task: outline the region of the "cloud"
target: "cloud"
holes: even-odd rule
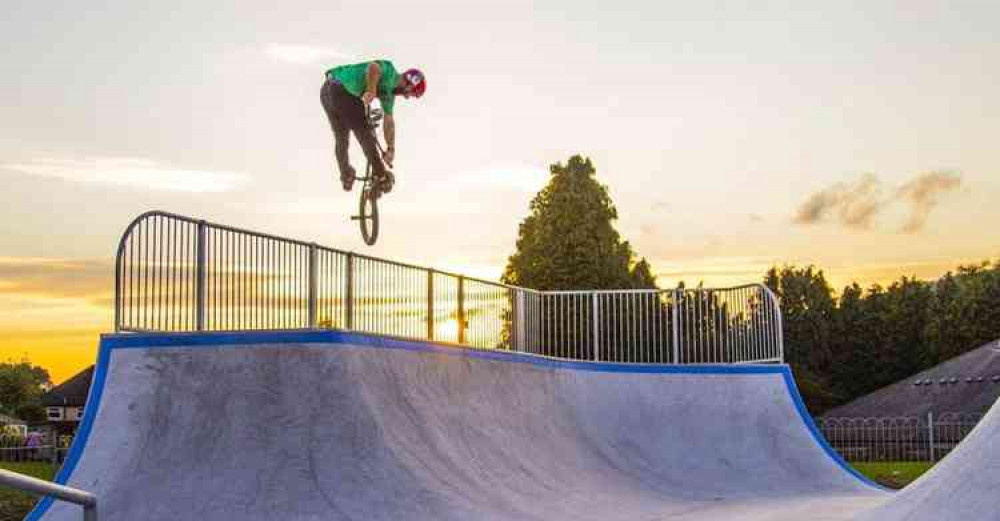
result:
[[[56,158],[38,158],[25,162],[2,164],[0,167],[24,174],[61,179],[77,182],[161,191],[205,193],[224,192],[230,191],[248,183],[250,177],[240,173],[198,170],[178,168],[141,158],[115,157],[89,157],[72,159]]]
[[[273,43],[266,46],[265,51],[268,56],[278,61],[299,65],[310,65],[333,60],[356,61],[357,57],[352,53],[332,48],[306,45],[274,44]]]
[[[881,188],[880,183],[874,174],[868,173],[854,184],[838,183],[812,195],[801,205],[794,219],[795,224],[811,225],[833,218],[848,228],[859,229],[870,229],[876,216],[881,210],[882,203],[880,199]]]
[[[114,291],[113,284],[114,269],[110,262],[95,260],[78,260],[16,257],[0,257],[0,295],[18,297],[36,297],[59,300],[83,300],[100,307],[109,306]]]
[[[793,220],[796,224],[809,225],[832,220],[850,229],[871,229],[877,216],[894,204],[907,206],[909,214],[905,224],[899,229],[905,233],[915,233],[924,228],[933,209],[938,203],[943,194],[957,190],[961,184],[961,177],[957,174],[941,172],[929,172],[921,175],[897,188],[888,196],[882,197],[882,184],[874,174],[866,174],[853,184],[840,182],[813,194],[800,206]]]
[[[930,172],[922,175],[897,189],[895,197],[910,204],[910,213],[907,221],[901,229],[906,233],[914,233],[923,229],[933,208],[938,204],[940,197],[944,194],[958,189],[961,184],[961,178],[957,174],[942,172]]]

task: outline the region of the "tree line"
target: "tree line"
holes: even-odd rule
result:
[[[784,322],[785,357],[795,372],[796,379],[812,413],[819,414],[832,407],[847,402],[1000,338],[1000,265],[998,261],[958,267],[933,282],[905,276],[887,286],[873,284],[865,288],[854,282],[836,295],[821,270],[813,266],[803,267],[788,266],[771,268],[763,280],[780,297]]]
[[[785,354],[812,414],[817,414],[937,364],[1000,337],[1000,260],[972,266],[962,266],[933,282],[904,276],[886,287],[876,284],[863,289],[857,282],[846,287],[837,295],[821,270],[814,266],[775,266],[765,274],[762,281],[780,297],[783,319]],[[509,258],[502,279],[505,283],[544,290],[657,288],[649,262],[638,255],[613,227],[618,214],[606,186],[599,183],[593,162],[577,154],[567,161],[551,165],[549,183],[530,201],[529,214],[520,225],[515,251]]]

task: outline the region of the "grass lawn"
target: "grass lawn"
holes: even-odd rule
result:
[[[33,507],[39,497],[6,487],[0,486],[0,521],[21,521]],[[0,468],[51,481],[57,470],[57,466],[50,463],[36,462],[0,462]]]
[[[852,466],[870,479],[890,488],[899,489],[909,484],[931,468],[933,464],[929,462],[853,462]]]

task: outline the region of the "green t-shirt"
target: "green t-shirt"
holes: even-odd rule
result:
[[[328,70],[326,74],[328,78],[337,79],[349,93],[360,98],[366,90],[366,80],[367,68],[371,62],[365,62],[356,64],[339,66]],[[390,60],[377,60],[375,61],[381,68],[381,76],[376,90],[378,98],[383,109],[386,114],[393,114],[394,96],[393,92],[399,80],[400,75]]]

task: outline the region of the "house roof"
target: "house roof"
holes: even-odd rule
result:
[[[0,414],[0,425],[26,425],[27,422],[13,417],[2,414]]]
[[[42,398],[42,406],[58,406],[81,407],[85,405],[93,377],[94,369],[93,365],[48,391]]]
[[[925,417],[930,411],[935,414],[954,413],[980,414],[986,412],[1000,396],[1000,340],[982,346],[896,383],[882,388],[848,403],[827,411],[821,418],[844,417],[881,417],[898,416]]]

